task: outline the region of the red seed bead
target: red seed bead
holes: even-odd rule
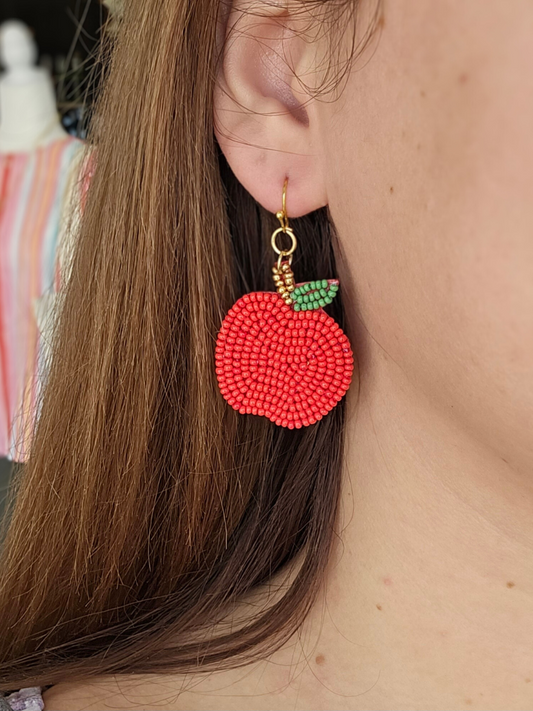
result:
[[[354,360],[349,341],[338,324],[321,309],[296,313],[276,292],[252,292],[241,297],[228,312],[220,328],[215,349],[215,371],[221,393],[231,407],[241,413],[254,414],[266,417],[276,424],[290,429],[306,427],[317,422],[335,406],[345,393],[352,380]]]

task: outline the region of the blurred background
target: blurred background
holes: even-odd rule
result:
[[[27,26],[35,45],[34,65],[45,70],[51,80],[50,86],[55,98],[58,119],[66,135],[84,140],[90,120],[91,107],[97,94],[102,65],[95,60],[103,32],[110,29],[118,0],[4,0],[0,2],[0,31],[7,21],[19,20]],[[0,277],[0,378],[0,408],[3,394],[7,393],[17,375],[9,363],[10,356],[24,348],[33,356],[27,330],[7,328],[10,317],[17,323],[33,317],[26,303],[24,313],[19,309],[16,314],[8,303],[11,298],[21,307],[23,301],[40,297],[48,286],[45,279],[38,293],[20,295],[13,292],[13,284],[18,280],[23,281],[28,255],[35,261],[42,252],[52,264],[57,237],[56,223],[47,222],[47,236],[42,238],[41,251],[25,254],[16,261],[5,258],[16,250],[22,254],[26,249],[25,239],[35,245],[44,229],[27,227],[25,235],[9,227],[7,216],[15,201],[22,220],[31,210],[35,210],[35,204],[27,202],[23,205],[15,187],[9,192],[9,178],[18,159],[28,176],[32,168],[33,152],[40,147],[46,148],[46,141],[39,141],[11,149],[8,143],[0,147]],[[25,465],[20,459],[7,451],[9,412],[0,413],[0,425],[4,430],[4,445],[0,450],[0,517],[3,512],[8,483],[14,470]],[[4,79],[5,92],[0,94],[0,137],[7,124],[7,110],[14,106],[6,106],[16,88],[10,85],[5,51],[0,82]],[[58,178],[48,167],[48,181],[57,190]],[[71,147],[66,138],[64,156]],[[28,117],[20,115],[21,122]],[[31,107],[27,111],[39,110]]]
[[[91,99],[96,87],[98,78],[95,74],[94,58],[100,38],[103,25],[108,16],[108,8],[112,3],[103,3],[98,0],[2,0],[0,7],[0,24],[8,20],[17,19],[25,23],[30,29],[37,45],[38,53],[38,64],[47,68],[51,73],[56,91],[57,105],[65,128],[71,133],[84,137],[84,129],[79,125],[84,113],[84,104]]]

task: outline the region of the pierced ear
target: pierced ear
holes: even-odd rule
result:
[[[302,25],[309,25],[310,17],[304,18],[305,3],[292,3],[276,0],[235,0],[226,23],[223,52],[214,93],[215,133],[220,146],[237,178],[256,200],[274,214],[280,207],[283,182],[288,176],[287,211],[289,216],[298,217],[327,204],[319,126],[318,103],[303,87],[313,75],[322,48],[301,34]],[[299,10],[289,10],[297,5]]]

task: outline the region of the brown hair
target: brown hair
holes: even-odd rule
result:
[[[128,0],[91,133],[98,155],[53,341],[52,357],[29,460],[14,484],[11,516],[0,563],[0,688],[7,690],[105,674],[166,672],[237,665],[280,646],[300,625],[318,590],[332,544],[339,490],[343,442],[344,400],[320,422],[298,431],[278,427],[265,418],[235,413],[219,395],[214,368],[214,343],[224,315],[239,296],[251,290],[273,290],[269,237],[276,219],[259,207],[233,177],[214,139],[212,96],[216,66],[218,0]],[[334,234],[325,209],[291,222],[300,242],[292,265],[301,281],[335,276]],[[237,628],[223,625],[238,601],[280,571],[292,571],[281,592],[241,620]],[[355,1],[301,0],[305,5],[330,5],[352,13]],[[343,326],[342,300],[338,297],[328,310]]]

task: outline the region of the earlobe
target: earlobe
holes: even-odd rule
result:
[[[287,196],[287,211],[293,218],[327,205],[318,116],[318,103],[303,90],[299,75],[304,69],[307,74],[317,48],[302,39],[298,32],[299,17],[291,17],[287,3],[274,3],[270,0],[248,1],[236,0],[227,18],[222,59],[219,66],[214,95],[215,131],[217,139],[236,177],[257,201],[272,213],[278,210],[283,181],[288,176],[291,188]]]

